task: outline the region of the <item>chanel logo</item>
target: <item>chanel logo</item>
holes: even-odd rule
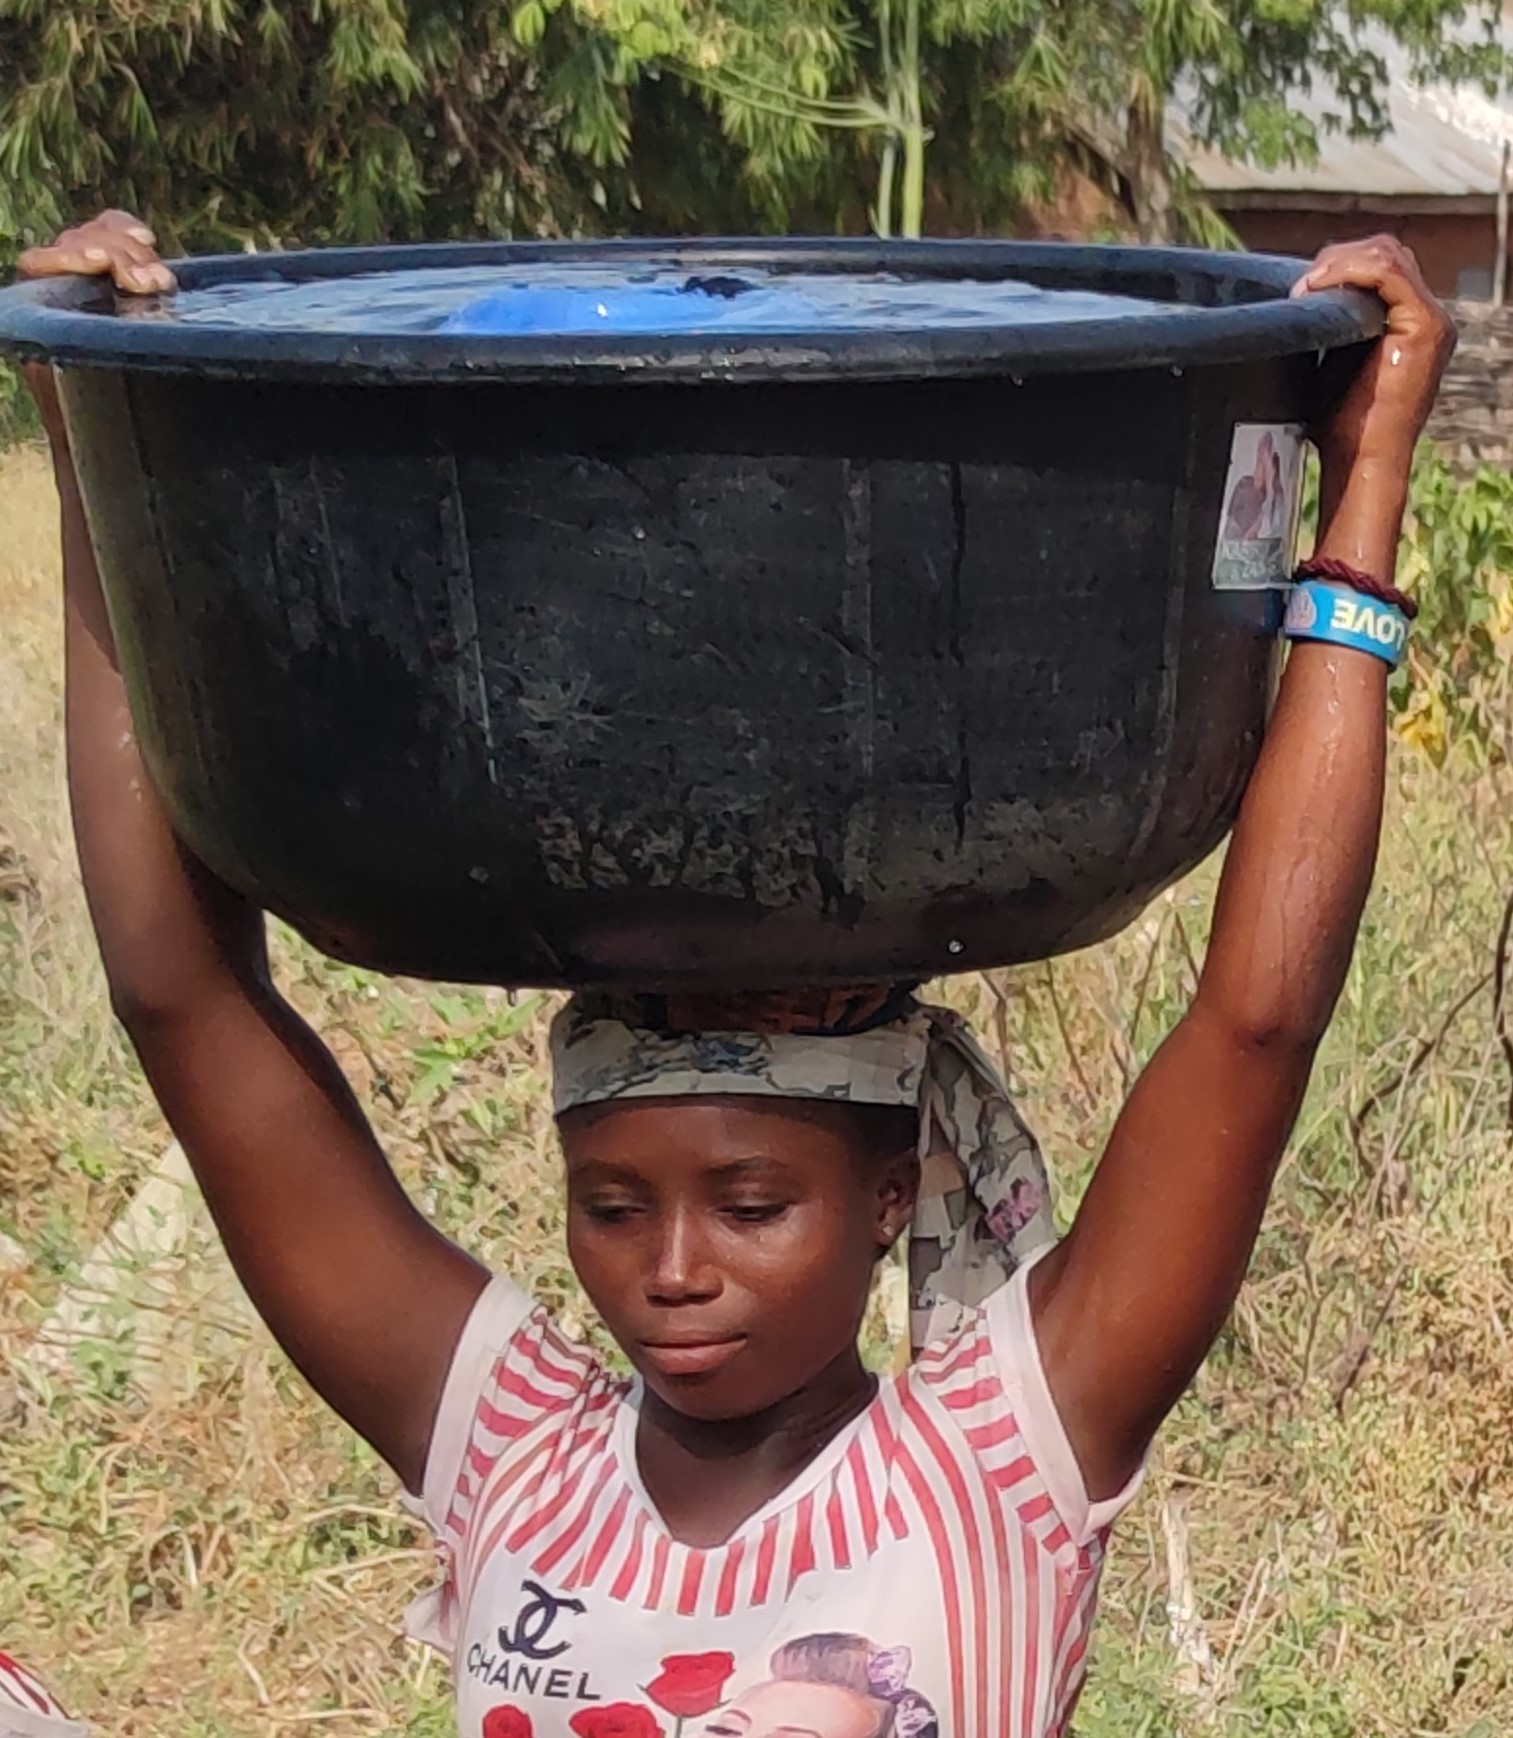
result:
[[[514,1622],[513,1630],[502,1624],[497,1631],[500,1648],[507,1653],[521,1655],[528,1659],[538,1661],[554,1658],[565,1652],[571,1644],[565,1640],[547,1646],[547,1638],[561,1613],[583,1614],[585,1607],[580,1600],[554,1596],[534,1581],[526,1580],[521,1584],[527,1599]]]

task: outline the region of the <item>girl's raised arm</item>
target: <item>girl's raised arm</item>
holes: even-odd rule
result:
[[[1265,745],[1243,803],[1222,875],[1206,962],[1192,1006],[1141,1076],[1124,1108],[1066,1241],[1031,1274],[1031,1302],[1047,1378],[1094,1501],[1115,1494],[1133,1474],[1158,1426],[1194,1375],[1234,1303],[1250,1257],[1275,1171],[1346,974],[1373,871],[1382,813],[1387,663],[1372,653],[1327,642],[1293,645]],[[1319,555],[1384,582],[1391,581],[1413,452],[1455,340],[1450,320],[1425,287],[1412,255],[1388,237],[1326,250],[1297,288],[1352,286],[1376,292],[1388,307],[1388,331],[1328,425],[1317,432],[1323,469]]]
[[[324,1399],[383,1455],[412,1489],[418,1489],[440,1393],[461,1328],[488,1275],[428,1224],[404,1195],[332,1056],[277,992],[269,976],[262,915],[218,882],[175,838],[138,751],[53,380],[45,369],[29,375],[51,440],[62,509],[66,622],[66,718],[69,785],[82,875],[112,998],[166,1117],[185,1149],[234,1265],[252,1301],[282,1346]],[[22,260],[26,275],[84,271],[111,275],[124,291],[165,288],[149,230],[114,212]]]

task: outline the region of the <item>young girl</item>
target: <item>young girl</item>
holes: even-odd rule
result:
[[[254,1303],[311,1384],[391,1463],[436,1531],[445,1573],[410,1625],[453,1659],[464,1738],[786,1734],[790,1738],[1040,1738],[1065,1731],[1080,1688],[1105,1539],[1138,1484],[1150,1439],[1208,1351],[1238,1292],[1276,1167],[1342,983],[1371,875],[1382,807],[1386,662],[1375,652],[1326,640],[1338,613],[1327,587],[1299,588],[1290,615],[1297,643],[1225,863],[1206,964],[1191,1008],[1134,1087],[1066,1239],[1054,1243],[1040,1158],[981,1053],[957,1022],[897,985],[682,1005],[670,998],[579,998],[557,1022],[555,1083],[574,1270],[636,1373],[623,1383],[424,1220],[400,1190],[338,1068],[270,981],[261,915],[216,881],[172,835],[137,750],[55,391],[37,376],[64,509],[69,771],[81,865],[112,996]],[[1409,253],[1384,239],[1326,250],[1298,287],[1359,286],[1387,304],[1388,333],[1318,439],[1324,467],[1320,552],[1357,589],[1390,582],[1411,457],[1453,340]],[[25,273],[109,273],[124,291],[169,288],[149,230],[114,213],[25,258]],[[863,1369],[856,1342],[875,1262],[912,1225],[913,1365],[881,1384]],[[1390,641],[1402,624],[1391,606],[1360,598],[1363,608]]]

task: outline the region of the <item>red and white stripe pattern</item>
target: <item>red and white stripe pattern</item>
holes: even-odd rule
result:
[[[34,1676],[9,1655],[0,1650],[0,1735],[14,1730],[30,1732],[43,1729],[40,1722],[54,1720],[72,1729],[65,1711]],[[24,1716],[25,1721],[9,1719],[12,1714]]]
[[[948,1613],[960,1614],[947,1624],[955,1731],[1026,1738],[1061,1733],[1069,1722],[1085,1675],[1085,1657],[1103,1556],[1103,1535],[1077,1545],[1057,1511],[1000,1379],[1002,1349],[995,1346],[981,1314],[952,1340],[925,1352],[899,1390],[905,1477],[929,1535]],[[944,1426],[926,1402],[927,1394],[945,1416]]]
[[[942,1738],[1052,1738],[1066,1729],[1080,1688],[1103,1551],[1103,1535],[1079,1543],[1057,1511],[1003,1385],[1004,1357],[983,1314],[882,1389],[818,1482],[797,1481],[795,1499],[772,1506],[724,1546],[701,1551],[670,1538],[620,1463],[615,1431],[627,1390],[537,1311],[516,1333],[478,1396],[469,1448],[442,1536],[450,1609],[464,1614],[481,1569],[501,1552],[567,1597],[596,1593],[624,1607],[690,1622],[669,1651],[696,1651],[701,1625],[785,1603],[802,1587],[828,1627],[847,1629],[838,1588],[832,1620],[826,1583],[888,1552],[888,1583],[910,1589],[899,1616],[927,1593],[929,1610],[944,1614],[946,1695],[938,1710]]]

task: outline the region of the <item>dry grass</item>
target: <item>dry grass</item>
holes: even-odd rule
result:
[[[1348,989],[1236,1319],[1163,1441],[1149,1486],[1113,1557],[1100,1648],[1077,1728],[1084,1738],[1180,1733],[1492,1738],[1513,1730],[1513,1348],[1513,1233],[1507,1065],[1494,1029],[1490,976],[1513,849],[1507,774],[1436,771],[1401,759],[1380,880]],[[445,1674],[397,1639],[397,1615],[430,1566],[383,1470],[326,1417],[258,1331],[226,1330],[214,1254],[202,1244],[178,1274],[166,1354],[144,1389],[129,1379],[138,1315],[83,1349],[64,1380],[28,1375],[24,1357],[61,1287],[162,1150],[165,1132],[108,1018],[67,840],[59,725],[59,633],[51,495],[39,456],[0,458],[0,1222],[30,1261],[0,1281],[0,1634],[108,1734],[447,1733]],[[538,1005],[488,993],[376,982],[283,940],[285,981],[347,1062],[404,1177],[449,1228],[572,1314],[578,1306],[559,1236]],[[1005,1054],[1071,1201],[1135,1065],[1181,1011],[1202,937],[1212,872],[1206,869],[1115,943],[1071,960],[955,987]],[[1183,1546],[1202,1641],[1180,1656],[1169,1641],[1169,1533]]]

